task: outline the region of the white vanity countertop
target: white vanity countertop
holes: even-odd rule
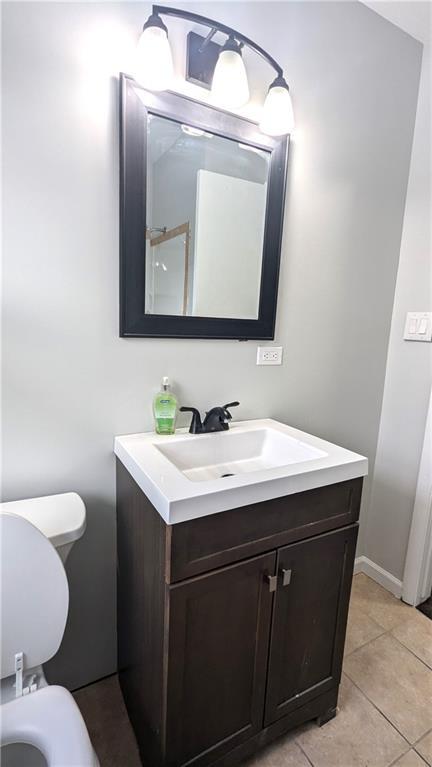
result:
[[[178,430],[175,435],[163,436],[152,433],[142,433],[115,437],[114,452],[168,525],[287,495],[367,475],[368,461],[365,457],[271,419],[261,419],[241,422],[231,422],[229,431],[192,436],[185,430]],[[220,476],[231,468],[234,472],[232,476]],[[209,455],[216,458],[210,462]]]

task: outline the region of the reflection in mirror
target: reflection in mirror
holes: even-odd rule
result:
[[[270,152],[158,116],[149,113],[147,126],[146,275],[145,310],[146,314],[253,319],[258,319]]]

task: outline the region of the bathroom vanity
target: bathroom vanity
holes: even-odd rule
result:
[[[363,476],[367,473],[367,459],[268,419],[237,424],[229,432],[217,435],[162,438],[152,434],[116,438],[118,547],[118,642],[120,683],[145,767],[233,766],[291,728],[313,718],[321,725],[335,715],[353,570]],[[228,467],[237,471],[227,478],[209,476]],[[213,451],[215,462],[209,465],[209,451]],[[195,472],[201,468],[207,472],[205,478]],[[248,446],[253,455],[245,455]]]

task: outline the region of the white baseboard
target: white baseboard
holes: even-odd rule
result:
[[[360,556],[355,559],[354,570],[354,574],[362,572],[378,583],[384,588],[400,599],[402,592],[402,582],[391,574],[365,556]]]

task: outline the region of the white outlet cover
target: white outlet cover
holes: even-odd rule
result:
[[[282,363],[283,347],[279,346],[257,346],[257,356],[256,365],[281,365]]]

